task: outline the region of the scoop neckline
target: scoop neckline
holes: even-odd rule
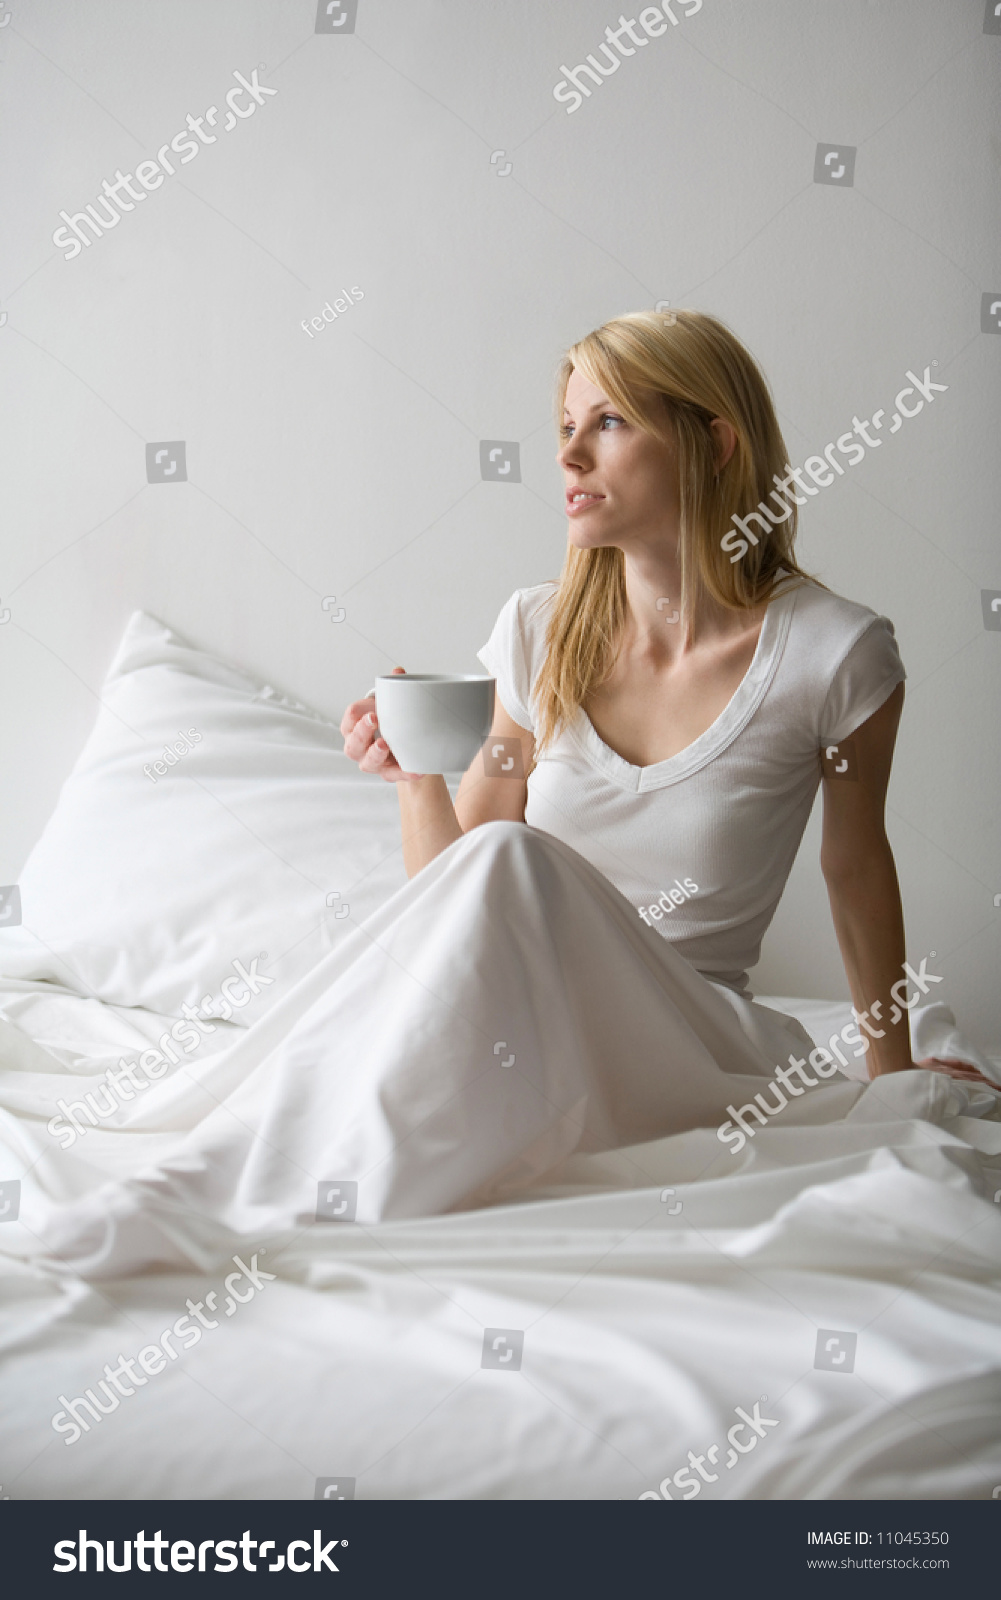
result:
[[[715,759],[741,732],[759,706],[775,674],[789,630],[796,599],[805,580],[800,579],[769,600],[751,663],[729,701],[714,722],[695,740],[676,754],[650,766],[638,766],[625,760],[601,739],[582,706],[567,731],[589,762],[622,788],[640,792],[680,781]]]

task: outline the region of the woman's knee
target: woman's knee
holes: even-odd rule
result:
[[[494,820],[479,824],[469,830],[464,837],[466,842],[484,851],[496,851],[509,848],[512,843],[520,843],[521,837],[530,831],[524,823],[507,820]]]
[[[548,848],[552,841],[543,833],[522,822],[506,820],[494,820],[477,825],[465,835],[465,846],[479,854],[491,857],[517,855],[519,859],[536,859],[549,853]]]

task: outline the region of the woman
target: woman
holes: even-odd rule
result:
[[[341,723],[347,755],[398,786],[408,881],[197,1077],[206,1110],[177,1153],[32,1225],[54,1255],[88,1276],[121,1275],[153,1262],[183,1263],[227,1237],[259,1238],[325,1221],[362,1223],[438,1214],[516,1199],[573,1153],[620,1149],[691,1129],[708,1130],[701,1154],[732,1171],[728,1122],[738,1116],[797,1118],[769,1079],[806,1066],[830,1078],[838,1069],[795,1020],[752,1002],[746,984],[808,820],[827,751],[822,864],[854,1004],[868,1032],[852,1041],[873,1075],[929,1066],[972,1081],[981,1075],[961,1062],[912,1061],[905,1020],[903,915],[882,813],[905,677],[888,620],[807,578],[792,557],[796,507],[772,489],[790,469],[765,384],[751,357],[716,319],[687,312],[620,316],[570,348],[557,383],[571,540],[562,580],[514,593],[479,656],[498,683],[492,770],[477,756],[452,802],[443,777],[403,773],[377,732],[371,697],[352,704]],[[773,506],[774,530],[733,562],[732,518],[760,502]],[[864,1090],[846,1082],[812,1088],[812,1120],[840,1119]],[[628,1157],[640,1187],[655,1181],[635,1148]],[[932,1092],[910,1096],[911,1116],[936,1100]]]
[[[453,806],[444,778],[403,773],[378,730],[371,696],[348,707],[341,728],[349,758],[399,787],[406,869],[411,878],[473,831],[498,820],[525,824],[572,847],[619,889],[646,923],[705,978],[702,1001],[735,1010],[744,1032],[781,1063],[783,1034],[743,993],[808,820],[827,749],[821,865],[856,1012],[864,1020],[869,1076],[920,1066],[986,1082],[960,1060],[913,1062],[907,1025],[877,1025],[900,1011],[889,992],[900,981],[906,956],[900,894],[882,817],[905,678],[889,621],[808,579],[793,557],[798,495],[766,384],[750,355],[718,320],[693,311],[619,316],[573,346],[558,371],[557,398],[570,542],[561,581],[519,591],[508,601],[480,658],[498,683],[490,745],[521,756],[513,776],[487,772],[479,755],[463,778]],[[735,519],[756,507],[768,511],[773,530],[733,558]],[[637,919],[637,948],[655,938]],[[784,1019],[797,1044],[806,1036]],[[501,852],[507,835],[490,829]]]

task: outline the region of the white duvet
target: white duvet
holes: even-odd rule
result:
[[[48,984],[7,982],[0,1028],[3,1173],[19,1179],[19,1217],[3,1226],[3,1493],[18,1497],[296,1498],[332,1490],[365,1498],[986,1498],[1001,1481],[1001,1126],[997,1093],[921,1071],[865,1083],[840,1075],[790,1100],[734,1154],[715,1131],[789,1056],[812,1048],[799,1022],[704,983],[574,851],[507,824],[469,834],[387,902],[249,1028],[219,1022],[193,1054],[65,1147],[49,1128],[58,1105],[97,1088],[108,1065],[150,1047],[174,1020],[77,998]],[[929,1007],[926,1029],[949,1016]]]

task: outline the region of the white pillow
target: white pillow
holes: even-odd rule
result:
[[[407,882],[400,841],[399,805],[394,786],[362,773],[343,753],[340,732],[332,723],[231,665],[191,646],[153,617],[137,610],[131,618],[106,680],[97,722],[19,879],[22,926],[0,930],[0,973],[17,978],[47,979],[110,1002],[180,1016],[184,1004],[249,1025],[344,936]],[[238,961],[256,982],[239,982]]]

